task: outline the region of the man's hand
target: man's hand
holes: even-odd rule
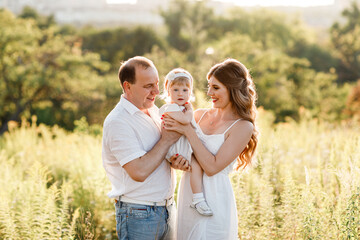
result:
[[[191,171],[191,167],[188,160],[187,160],[182,156],[178,154],[174,154],[170,159],[171,165],[174,169],[179,169],[183,171]]]
[[[162,128],[161,135],[162,135],[161,138],[167,142],[171,143],[171,145],[175,143],[176,143],[177,140],[182,136],[181,134],[174,131],[170,131],[165,129],[164,126],[164,122],[162,122],[161,127]]]

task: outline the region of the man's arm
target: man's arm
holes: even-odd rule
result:
[[[181,135],[177,133],[172,131],[168,131],[163,129],[162,134],[160,139],[151,150],[141,157],[135,159],[125,164],[123,167],[132,179],[136,181],[141,182],[145,181],[148,176],[161,164],[165,157],[171,145],[177,141]]]

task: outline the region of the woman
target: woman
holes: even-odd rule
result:
[[[177,239],[238,239],[237,216],[235,198],[228,175],[233,169],[235,163],[237,163],[237,170],[245,168],[250,163],[257,145],[257,132],[255,124],[256,110],[256,94],[253,82],[247,69],[243,64],[234,59],[229,59],[212,67],[207,76],[209,88],[207,93],[212,99],[213,105],[211,109],[199,109],[193,114],[201,131],[200,137],[190,124],[183,125],[168,117],[164,118],[165,129],[179,132],[187,137],[193,149],[193,153],[198,163],[204,171],[203,179],[204,193],[209,205],[213,212],[213,216],[209,217],[200,215],[190,208],[192,195],[189,180],[190,173],[184,172],[180,184],[178,196],[178,220]]]

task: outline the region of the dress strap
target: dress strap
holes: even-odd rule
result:
[[[198,125],[204,116],[208,111],[207,109],[202,115],[199,120],[198,123]]]
[[[243,120],[241,118],[236,120],[225,130],[226,131],[222,134],[224,134],[229,130],[230,130],[232,126],[238,122],[239,120]]]

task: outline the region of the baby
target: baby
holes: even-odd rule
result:
[[[192,94],[192,90],[193,78],[189,72],[181,68],[177,68],[170,71],[166,76],[164,90],[168,100],[167,103],[162,106],[159,111],[162,116],[166,114],[177,121],[183,124],[191,123],[191,125],[197,130],[197,125],[194,119],[192,107],[188,102]],[[193,194],[193,200],[190,206],[198,211],[201,215],[208,216],[212,216],[213,214],[205,199],[202,189],[202,184],[203,170],[196,160],[191,162],[192,170],[190,177],[190,183]],[[191,161],[192,152],[193,152],[190,144],[184,135],[178,140],[175,144],[171,146],[166,156],[167,161],[175,154],[180,154],[188,160]]]

